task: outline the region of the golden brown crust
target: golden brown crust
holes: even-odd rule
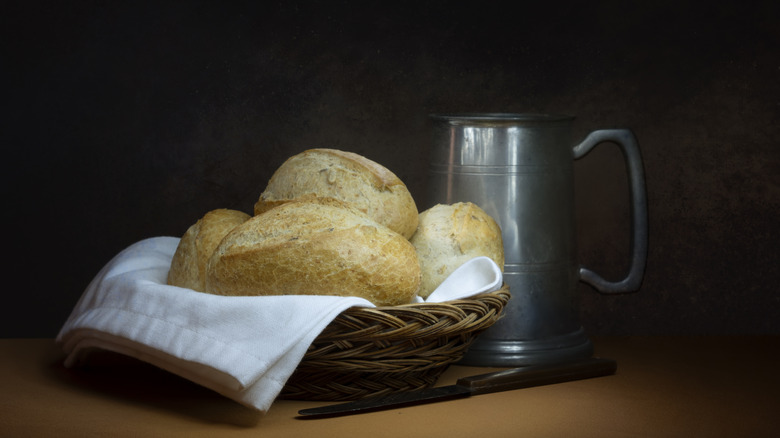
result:
[[[367,215],[375,221],[401,234],[408,239],[415,233],[418,221],[418,213],[416,205],[406,186],[394,173],[377,163],[358,154],[332,149],[311,149],[289,158],[276,170],[254,207],[255,216],[288,201],[307,199],[314,197],[331,198],[342,201]]]
[[[355,153],[341,150],[320,148],[311,150],[321,153],[330,154],[343,159],[345,163],[352,163],[352,168],[359,172],[364,168],[369,170],[372,182],[375,188],[382,190],[395,185],[404,185],[402,181],[393,173],[383,166],[365,157]]]
[[[395,305],[409,303],[419,288],[421,275],[415,248],[403,236],[372,220],[349,209],[325,203],[291,201],[255,216],[237,227],[226,236],[214,252],[209,262],[206,288],[206,292],[224,295],[330,295],[363,297],[377,305]]]
[[[240,211],[228,209],[216,209],[208,212],[185,232],[180,241],[172,260],[171,267],[168,274],[167,284],[188,288],[199,291],[205,291],[206,265],[212,253],[222,239],[235,227],[249,219],[250,215]]]
[[[501,230],[496,221],[479,207],[472,203],[456,203],[451,205],[439,204],[421,213],[418,229],[411,241],[417,251],[422,273],[422,283],[419,293],[420,297],[427,297],[448,276],[461,265],[470,259],[480,256],[490,257],[503,271],[504,263],[504,251]]]

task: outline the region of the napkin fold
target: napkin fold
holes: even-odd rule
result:
[[[57,336],[57,341],[66,353],[65,366],[75,367],[88,361],[89,352],[95,349],[109,350],[142,360],[211,389],[250,408],[266,412],[300,362],[312,342],[327,325],[344,310],[351,307],[375,307],[368,301],[359,297],[303,296],[292,295],[251,297],[228,297],[202,293],[166,284],[169,267],[179,242],[176,237],[154,237],[137,242],[119,253],[100,271],[88,286]],[[445,282],[427,299],[430,303],[466,297],[498,289],[502,283],[501,271],[491,260],[483,257],[468,262],[454,272],[449,286]]]

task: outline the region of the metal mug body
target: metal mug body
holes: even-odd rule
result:
[[[577,261],[573,166],[576,152],[572,139],[573,117],[560,115],[518,114],[466,114],[462,115],[434,115],[433,142],[428,179],[428,202],[432,205],[439,203],[473,202],[495,218],[502,230],[505,252],[504,277],[512,295],[504,318],[480,335],[460,363],[465,365],[488,366],[517,366],[558,362],[592,355],[593,348],[580,323],[580,303],[577,287],[584,270]]]

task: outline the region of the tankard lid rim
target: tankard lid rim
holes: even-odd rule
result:
[[[471,122],[567,122],[573,120],[573,116],[563,114],[541,113],[434,113],[429,116],[434,119],[447,121],[456,123]]]

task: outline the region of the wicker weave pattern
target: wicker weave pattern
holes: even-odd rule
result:
[[[391,307],[365,308],[351,308],[341,313],[315,340],[280,394],[282,398],[326,401],[349,400],[425,388],[434,384],[442,372],[452,363],[460,359],[478,334],[493,324],[501,317],[503,309],[510,297],[507,285],[498,291],[480,295],[469,299],[433,304],[425,303]]]

